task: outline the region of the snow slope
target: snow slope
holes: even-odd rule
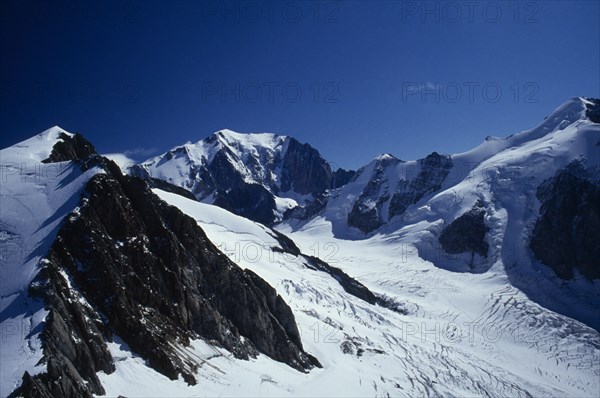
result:
[[[278,182],[281,178],[277,171],[266,167],[277,158],[281,158],[287,147],[288,137],[268,133],[242,134],[226,129],[215,133],[208,138],[194,143],[189,143],[173,149],[165,154],[149,159],[141,164],[149,173],[152,177],[162,179],[175,185],[184,187],[194,192],[197,182],[194,175],[190,173],[190,168],[194,166],[205,166],[213,162],[216,154],[220,152],[226,154],[227,159],[242,176],[245,182],[269,186]]]
[[[373,291],[386,294],[401,305],[406,315],[363,301],[348,293],[328,274],[310,269],[305,258],[286,253],[268,228],[213,206],[192,201],[177,195],[155,189],[155,193],[197,220],[211,240],[243,267],[253,270],[275,287],[292,309],[300,328],[305,349],[320,360],[324,367],[304,375],[262,355],[251,361],[236,360],[227,352],[198,341],[181,353],[203,363],[198,373],[199,385],[187,386],[181,381],[170,381],[148,368],[125,347],[117,342],[112,348],[113,355],[118,358],[117,371],[110,375],[100,375],[108,395],[149,396],[421,396],[429,395],[461,396],[597,396],[600,386],[596,361],[599,354],[598,333],[582,324],[542,308],[529,300],[499,275],[459,274],[438,268],[413,253],[402,252],[402,245],[381,236],[360,243],[336,240],[323,222],[314,221],[310,230],[292,235],[307,253],[321,256],[365,281]]]
[[[372,242],[387,241],[439,267],[458,272],[486,272],[509,279],[509,284],[518,288],[530,298],[545,307],[582,321],[600,331],[600,281],[591,282],[583,278],[567,281],[558,278],[551,269],[535,260],[528,247],[528,240],[539,213],[540,204],[535,194],[540,184],[573,161],[581,160],[587,169],[600,176],[600,126],[585,117],[586,99],[574,98],[556,109],[538,127],[503,138],[489,138],[478,147],[468,152],[452,156],[452,166],[440,189],[425,196],[399,216],[395,216],[374,232],[367,234],[348,226],[348,214],[382,162],[388,166],[376,177],[385,181],[382,185],[391,194],[406,179],[418,174],[418,162],[402,162],[388,156],[376,159],[360,171],[354,180],[332,193],[326,208],[320,215],[307,222],[287,221],[278,228],[299,241],[314,239],[315,235],[345,245],[344,239],[353,240],[352,245],[365,248],[367,256],[378,254],[368,249]],[[486,212],[485,223],[490,230],[486,237],[489,250],[487,258],[476,257],[472,264],[470,254],[450,255],[444,252],[438,240],[443,227],[470,209],[479,200],[483,201]],[[357,276],[366,270],[362,269],[350,274]]]
[[[30,283],[37,273],[40,260],[48,250],[64,217],[77,207],[80,193],[88,179],[99,171],[92,169],[84,173],[69,162],[45,164],[40,162],[48,157],[61,132],[72,135],[55,126],[32,138],[0,151],[0,336],[0,396],[6,396],[20,384],[24,371],[34,374],[45,370],[45,365],[36,365],[42,356],[39,334],[47,314],[41,302],[28,297],[27,290]]]
[[[576,159],[585,159],[585,167],[592,168],[600,166],[600,127],[585,117],[586,99],[575,97],[554,110],[542,123],[533,129],[502,138],[489,137],[482,144],[470,151],[451,156],[452,166],[439,189],[425,196],[409,208],[405,214],[394,217],[389,211],[392,195],[414,179],[422,169],[419,161],[402,161],[388,154],[381,155],[359,170],[351,182],[331,193],[326,209],[320,215],[330,223],[336,236],[343,239],[363,239],[371,235],[348,227],[348,216],[361,194],[369,189],[369,185],[376,181],[381,186],[365,206],[374,206],[373,201],[388,196],[381,210],[383,222],[390,225],[382,228],[381,232],[387,233],[422,220],[452,220],[472,206],[480,198],[495,203],[502,207],[522,208],[535,207],[532,197],[516,204],[513,191],[518,195],[532,195],[541,182],[550,177],[559,169]],[[304,222],[288,222],[292,228],[301,228]],[[527,217],[522,214],[514,217]]]
[[[226,129],[215,132],[203,140],[176,147],[165,153],[147,160],[132,168],[129,173],[145,178],[150,177],[163,180],[191,191],[198,199],[206,203],[217,204],[234,212],[265,223],[281,220],[286,210],[309,203],[331,186],[331,170],[327,163],[314,148],[298,142],[294,138],[267,133],[242,134]],[[271,206],[263,211],[270,214],[258,216],[250,211],[245,213],[239,209],[258,207],[262,208]],[[268,204],[271,196],[275,203]],[[258,185],[264,189],[256,189]],[[226,200],[227,195],[233,196]]]

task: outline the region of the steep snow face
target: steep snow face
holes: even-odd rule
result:
[[[540,215],[540,204],[536,193],[541,184],[574,162],[578,162],[592,175],[597,175],[600,164],[600,125],[586,118],[586,99],[574,98],[558,108],[537,127],[502,139],[489,139],[474,150],[451,157],[452,165],[439,189],[425,195],[407,208],[402,214],[394,217],[368,235],[348,225],[347,220],[355,205],[371,182],[381,159],[364,168],[355,180],[333,193],[325,211],[311,221],[303,223],[286,222],[280,227],[282,231],[294,233],[294,237],[311,239],[315,233],[326,233],[327,238],[354,239],[353,244],[369,253],[371,239],[384,239],[405,248],[435,266],[456,272],[474,272],[507,277],[510,284],[522,290],[528,297],[546,307],[579,320],[600,330],[600,280],[591,281],[578,276],[570,280],[560,279],[552,269],[536,260],[529,249],[529,241],[535,224]],[[454,254],[447,253],[439,241],[442,231],[455,220],[469,212],[479,201],[482,205],[486,241],[478,247],[487,247],[487,257],[477,250]],[[378,179],[393,187],[389,181],[401,181],[406,178],[403,172],[409,163],[392,160],[382,160],[387,163]]]
[[[55,126],[33,137],[2,150],[0,153],[2,157],[0,160],[3,164],[9,163],[32,162],[37,162],[39,163],[50,156],[54,144],[60,140],[58,136],[62,133],[72,137],[74,135],[57,126]]]
[[[152,177],[162,179],[176,185],[184,187],[201,196],[206,193],[198,190],[200,181],[195,180],[193,173],[193,168],[206,167],[214,162],[216,154],[222,154],[225,158],[241,176],[245,182],[263,185],[274,190],[280,177],[276,171],[277,161],[285,150],[288,137],[265,133],[261,134],[242,134],[227,130],[221,130],[204,139],[193,144],[189,143],[171,150],[164,154],[145,161],[141,165]]]
[[[41,302],[28,297],[28,286],[38,272],[40,259],[46,254],[64,217],[76,208],[80,193],[86,183],[99,170],[91,169],[82,174],[78,166],[65,162],[45,164],[40,162],[49,156],[55,143],[59,141],[59,133],[71,134],[56,126],[32,138],[0,151],[0,244],[2,249],[0,253],[0,328],[1,332],[0,369],[0,396],[6,396],[21,383],[21,377],[26,369],[32,375],[45,370],[45,365],[37,365],[42,355],[40,333],[47,314]]]
[[[454,210],[450,215],[442,208],[439,215],[446,220],[461,214],[483,195],[475,194],[484,185],[495,189],[498,185],[490,186],[491,179],[500,179],[503,186],[507,186],[515,178],[518,191],[532,186],[551,176],[560,168],[577,158],[584,158],[586,167],[591,168],[598,166],[600,156],[598,146],[598,125],[586,118],[586,104],[591,102],[582,98],[574,98],[556,109],[536,128],[503,138],[488,137],[485,142],[469,152],[450,156],[433,153],[419,161],[402,161],[389,154],[379,156],[366,166],[360,169],[349,183],[331,192],[325,211],[320,215],[331,222],[335,235],[342,238],[361,239],[381,228],[391,222],[392,230],[424,217],[431,218],[432,204],[455,203]],[[289,221],[298,227],[303,224],[295,221]],[[460,205],[464,199],[467,203]]]
[[[330,167],[315,149],[292,138],[267,133],[257,134],[242,134],[227,130],[221,130],[194,144],[189,143],[171,150],[164,154],[148,160],[133,168],[131,172],[135,175],[160,179],[189,190],[200,200],[218,205],[243,216],[268,224],[282,219],[284,214],[290,207],[301,206],[311,201],[330,187],[332,179]]]
[[[312,220],[312,230],[291,234],[305,252],[319,256],[344,269],[367,283],[373,292],[386,295],[403,309],[401,313],[368,303],[344,291],[330,275],[312,269],[306,258],[290,252],[270,229],[219,208],[155,189],[161,198],[196,219],[212,241],[240,265],[257,273],[276,288],[293,310],[305,348],[319,359],[324,367],[304,374],[297,372],[262,355],[249,361],[235,360],[227,351],[212,347],[199,340],[182,351],[182,355],[201,363],[197,386],[187,386],[181,381],[168,380],[150,369],[117,340],[112,348],[117,370],[111,375],[99,374],[108,395],[150,395],[173,396],[216,395],[241,396],[493,396],[596,396],[599,389],[597,359],[600,352],[597,332],[577,322],[536,305],[499,275],[457,274],[436,267],[416,255],[394,237],[379,236],[358,242],[336,240],[323,221]]]

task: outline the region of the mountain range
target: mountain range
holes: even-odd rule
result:
[[[0,396],[142,396],[239,395],[415,396],[432,395],[542,396],[599,396],[600,381],[600,99],[574,97],[557,108],[535,127],[503,138],[490,137],[471,151],[453,155],[434,152],[422,159],[409,162],[384,153],[357,170],[333,169],[316,149],[293,138],[266,133],[243,134],[223,129],[196,143],[187,143],[138,164],[122,167],[98,153],[86,137],[55,127],[0,152],[2,201],[0,210],[2,351]]]

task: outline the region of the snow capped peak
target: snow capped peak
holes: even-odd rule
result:
[[[553,111],[537,128],[543,127],[548,132],[557,130],[558,129],[562,130],[569,125],[580,120],[585,120],[586,118],[585,112],[586,108],[585,100],[580,97],[574,97],[564,103]]]
[[[206,139],[199,141],[202,142],[206,142],[219,141],[231,145],[235,145],[239,147],[257,147],[274,148],[284,142],[289,137],[281,136],[271,133],[240,133],[227,129],[223,129],[214,133]]]
[[[72,137],[74,134],[68,132],[58,126],[54,126],[30,138],[13,145],[0,151],[3,162],[12,162],[31,161],[40,162],[49,157],[55,144],[60,140],[60,135],[65,134]]]
[[[394,160],[398,160],[396,157],[388,153],[383,153],[375,158],[374,160],[377,161],[388,161],[393,159]]]
[[[20,145],[32,140],[36,140],[40,142],[54,142],[59,139],[59,135],[62,133],[71,136],[75,135],[58,126],[54,126],[50,128],[16,145]]]

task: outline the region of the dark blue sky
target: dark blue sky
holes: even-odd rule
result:
[[[463,152],[479,144],[488,135],[503,136],[532,127],[563,102],[573,96],[600,96],[600,1],[446,2],[440,1],[322,2],[260,2],[256,1],[212,2],[57,2],[35,3],[11,0],[0,2],[2,88],[0,98],[1,147],[6,147],[55,125],[86,135],[102,153],[126,151],[142,159],[190,140],[197,141],[222,127],[242,132],[272,132],[291,135],[318,148],[327,159],[340,167],[359,167],[380,153],[389,152],[403,159],[416,159],[436,150],[447,153]]]

